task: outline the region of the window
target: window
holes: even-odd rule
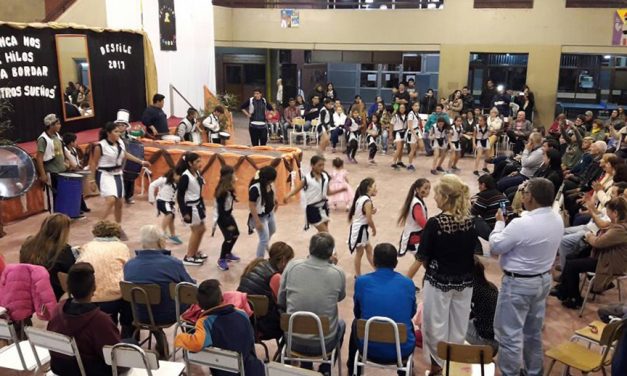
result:
[[[365,88],[375,88],[378,86],[377,83],[377,72],[363,72],[362,70],[360,80],[360,87]]]
[[[468,84],[474,94],[480,93],[485,83],[489,80],[493,81],[495,85],[503,85],[507,88],[519,91],[522,90],[526,82],[528,54],[511,54],[503,53],[499,54],[489,53],[471,53],[470,58]]]
[[[566,8],[623,8],[627,6],[627,0],[566,0]]]
[[[533,8],[533,0],[474,0],[474,8]]]
[[[265,87],[265,65],[261,64],[244,64],[244,82],[246,85],[250,85],[261,88]]]

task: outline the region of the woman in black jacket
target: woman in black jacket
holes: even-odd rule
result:
[[[294,258],[294,252],[291,246],[283,242],[274,242],[270,248],[269,253],[269,259],[258,258],[252,261],[246,268],[241,277],[239,286],[236,291],[246,292],[249,295],[262,295],[267,297],[269,302],[268,313],[264,316],[258,319],[256,327],[258,331],[256,335],[260,340],[276,339],[280,339],[283,335],[280,325],[280,315],[277,304],[277,299],[280,282],[281,274],[290,260]]]

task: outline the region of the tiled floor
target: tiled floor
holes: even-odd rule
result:
[[[370,176],[376,179],[379,193],[373,200],[378,211],[374,218],[378,231],[373,243],[384,242],[397,244],[402,230],[395,223],[403,200],[410,184],[419,177],[428,177],[434,186],[439,177],[429,174],[431,159],[421,156],[416,160],[417,172],[397,171],[390,168],[391,156],[377,155],[378,166],[367,166],[367,153],[361,152],[357,155],[358,165],[347,165],[351,184],[357,185],[361,179]],[[233,251],[242,258],[242,262],[234,265],[228,272],[221,272],[216,265],[217,257],[222,239],[219,230],[215,237],[205,236],[201,248],[211,256],[202,267],[188,267],[190,274],[198,280],[218,277],[225,291],[235,289],[246,264],[253,260],[257,241],[256,235],[248,236],[244,230],[248,213],[245,204],[238,203],[234,212],[242,233]],[[597,318],[596,311],[599,303],[611,303],[619,301],[615,290],[597,298],[597,302],[588,305],[583,318],[577,317],[577,312],[563,308],[555,298],[549,298],[544,334],[544,344],[546,348],[568,340],[574,330]],[[279,208],[277,216],[277,232],[272,239],[286,241],[294,248],[298,258],[306,258],[308,241],[315,230],[303,231],[303,210],[298,202],[294,202]],[[340,303],[340,315],[348,322],[352,321],[353,269],[353,260],[346,246],[348,227],[346,213],[342,210],[331,214],[330,232],[336,239],[339,256],[339,266],[345,270],[347,277],[347,298]],[[41,214],[9,225],[4,228],[10,235],[0,240],[0,252],[8,262],[17,262],[20,245],[27,236],[36,232],[46,214]],[[145,197],[136,196],[136,204],[124,208],[124,227],[130,238],[128,245],[132,250],[138,248],[138,229],[146,223],[158,223],[154,207],[148,204]],[[71,245],[79,245],[91,240],[91,228],[101,215],[100,198],[95,196],[87,201],[92,210],[87,219],[75,222],[72,226],[70,240]],[[472,191],[476,191],[476,178],[472,173],[472,161],[468,157],[460,162],[461,176],[470,186]],[[496,259],[484,256],[488,278],[497,285],[500,285],[501,272]],[[242,120],[238,118],[236,140],[243,144],[248,143],[248,133]],[[425,366],[421,350],[417,349],[414,356],[418,375],[424,374]],[[411,255],[399,260],[398,271],[405,272],[411,263]],[[432,194],[426,201],[431,214],[438,213]],[[185,241],[189,235],[189,230],[177,221],[177,229]],[[184,246],[171,246],[176,257],[184,255]],[[307,149],[305,153],[303,165],[308,165],[308,160],[313,154],[313,149]],[[198,375],[208,374],[208,370],[195,368],[193,374]],[[552,374],[561,374],[561,367],[557,365]],[[422,270],[416,278],[416,284],[421,284]],[[391,374],[391,372],[373,371],[375,375]],[[343,348],[343,357],[345,362],[347,349],[346,343]],[[19,374],[0,370],[0,375]],[[342,155],[329,153],[327,159]],[[364,262],[364,272],[370,268]]]

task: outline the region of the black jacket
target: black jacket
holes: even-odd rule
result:
[[[270,280],[278,271],[272,266],[268,260],[265,260],[254,267],[252,271],[241,278],[237,291],[244,292],[250,295],[262,295],[267,297],[269,302],[268,312],[266,316],[259,318],[257,323],[257,327],[263,339],[281,338],[283,333],[280,327],[280,314],[270,287]]]

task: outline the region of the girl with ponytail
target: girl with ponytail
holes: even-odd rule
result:
[[[256,254],[257,258],[263,258],[268,249],[270,240],[276,229],[274,213],[278,204],[274,193],[273,184],[278,174],[273,166],[265,166],[256,173],[249,185],[249,206],[250,214],[248,220],[249,235],[256,229],[259,239]]]
[[[191,225],[191,235],[188,244],[187,254],[183,257],[183,264],[193,266],[199,266],[203,264],[207,257],[207,255],[199,251],[199,247],[206,228],[204,221],[206,215],[204,202],[202,196],[202,191],[205,181],[200,172],[202,166],[202,162],[199,155],[193,152],[186,152],[177,163],[176,168],[176,174],[180,176],[179,182],[177,188],[177,201],[184,223]]]
[[[416,259],[408,272],[409,278],[413,277],[422,265],[426,268],[423,290],[423,347],[426,360],[431,362],[430,374],[434,375],[441,374],[443,362],[437,355],[437,345],[441,341],[463,344],[465,339],[470,311],[474,277],[474,252],[477,236],[469,211],[470,203],[468,186],[456,175],[445,174],[435,188],[435,200],[441,213],[428,219],[421,235],[421,240],[416,255]]]
[[[422,232],[426,224],[428,216],[427,207],[424,201],[430,192],[431,186],[430,181],[424,178],[419,178],[413,183],[408,192],[397,222],[399,225],[404,227],[401,237],[399,248],[399,256],[404,256],[407,251],[415,252],[418,248],[420,241]]]
[[[352,205],[349,212],[348,218],[351,222],[348,242],[350,253],[357,252],[354,259],[355,277],[361,276],[361,262],[365,250],[369,264],[374,268],[373,257],[373,250],[369,240],[368,228],[372,229],[372,236],[376,236],[376,228],[374,223],[372,217],[376,212],[376,208],[374,208],[371,198],[377,195],[377,188],[373,178],[366,178],[360,182],[355,194]]]

